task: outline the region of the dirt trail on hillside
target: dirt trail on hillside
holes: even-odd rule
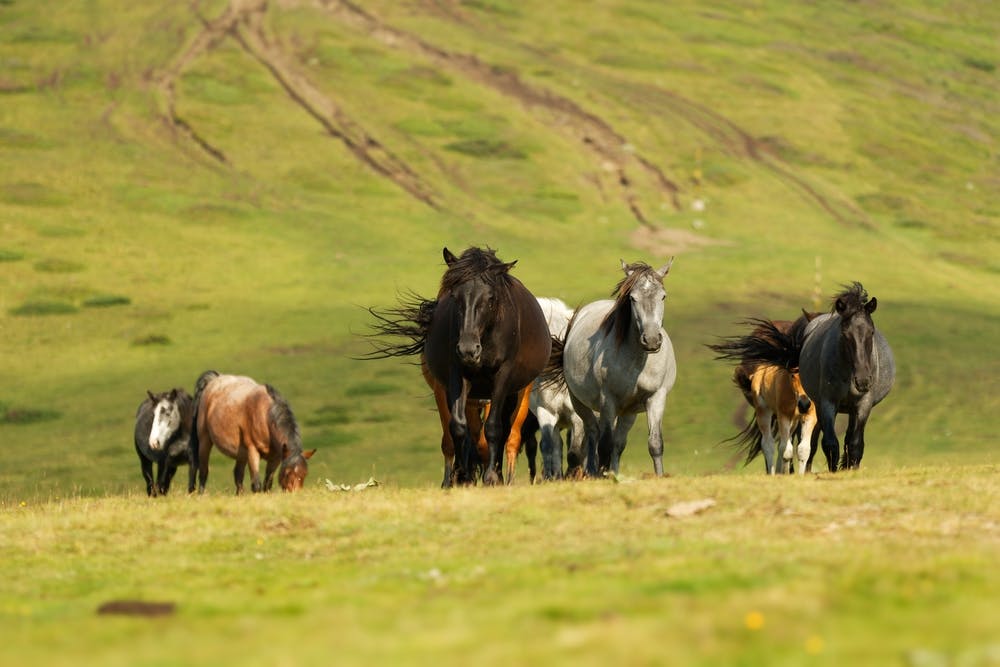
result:
[[[844,196],[827,194],[785,163],[749,132],[727,117],[674,91],[654,86],[643,86],[639,91],[644,104],[652,104],[660,113],[667,111],[695,128],[730,155],[758,164],[773,174],[787,186],[841,224],[867,226],[871,224],[862,210]],[[483,30],[487,29],[460,4],[452,0],[422,0],[420,7],[430,15],[455,23],[472,30]],[[572,66],[559,62],[558,57],[542,52],[534,46],[508,40],[512,46],[534,54],[555,66],[571,71]],[[319,0],[321,5],[329,5],[337,0]],[[348,4],[345,0],[340,4]]]
[[[213,159],[227,165],[231,164],[224,154],[195,131],[176,111],[176,82],[186,67],[211,50],[228,37],[232,37],[246,53],[267,69],[294,103],[318,122],[328,134],[337,139],[359,160],[381,175],[391,180],[415,198],[435,208],[440,208],[437,194],[416,172],[390,151],[360,124],[352,118],[328,95],[315,86],[290,63],[268,35],[262,21],[268,5],[267,0],[232,0],[220,16],[212,20],[201,19],[204,28],[161,76],[159,87],[166,101],[168,122],[189,137]]]
[[[386,46],[422,56],[441,67],[516,100],[529,110],[546,112],[538,118],[558,131],[568,132],[594,154],[602,169],[613,174],[623,199],[636,219],[647,226],[650,222],[641,205],[629,174],[632,170],[644,173],[659,191],[676,209],[680,207],[678,199],[679,187],[672,181],[650,160],[637,152],[626,138],[614,130],[608,122],[581,107],[575,102],[554,92],[525,82],[514,72],[503,70],[482,61],[473,55],[448,51],[402,30],[394,28],[347,0],[317,0],[330,14],[350,25],[366,32]]]

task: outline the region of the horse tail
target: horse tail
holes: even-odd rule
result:
[[[756,414],[749,421],[746,427],[739,433],[726,441],[730,443],[739,451],[745,455],[744,465],[747,465],[762,452],[762,435],[758,427]]]
[[[399,298],[399,306],[381,311],[370,307],[366,309],[377,320],[371,325],[372,333],[365,334],[373,348],[370,352],[355,359],[365,360],[418,355],[423,352],[427,336],[437,303],[411,292]],[[380,339],[384,337],[403,338],[402,342],[390,342]]]
[[[284,436],[289,448],[288,455],[299,454],[302,450],[301,437],[298,425],[290,406],[284,397],[271,384],[265,384],[265,388],[272,402],[268,412],[269,425]],[[288,457],[283,455],[283,459]]]
[[[725,338],[719,343],[706,345],[718,354],[716,359],[735,361],[753,366],[764,364],[775,364],[789,369],[798,367],[802,341],[799,334],[778,326],[773,321],[759,318],[750,318],[743,323],[754,328],[748,335]]]
[[[560,391],[566,386],[566,382],[563,365],[564,359],[565,340],[554,336],[551,339],[551,349],[549,359],[538,378],[539,386],[546,389],[550,388]]]

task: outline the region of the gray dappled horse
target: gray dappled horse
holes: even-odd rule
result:
[[[895,371],[893,354],[885,338],[874,325],[871,316],[878,304],[875,297],[870,298],[860,283],[856,282],[834,298],[833,312],[815,317],[804,330],[799,361],[800,378],[805,389],[816,405],[819,426],[822,431],[822,446],[831,472],[841,467],[858,468],[864,452],[864,430],[872,408],[885,398],[893,386]],[[834,429],[836,413],[847,413],[849,417],[843,462],[840,461],[840,446]]]
[[[595,476],[608,469],[617,474],[628,434],[639,413],[646,411],[649,431],[648,448],[656,475],[663,475],[663,443],[661,427],[666,398],[676,380],[676,365],[672,344],[662,325],[666,292],[662,283],[672,264],[672,260],[658,270],[642,262],[621,265],[625,275],[611,294],[615,298],[592,302],[579,308],[570,324],[564,342],[554,355],[550,367],[560,366],[576,410],[585,423],[587,443],[587,473]]]

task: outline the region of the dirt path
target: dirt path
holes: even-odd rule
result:
[[[652,161],[629,149],[630,142],[603,119],[585,110],[575,102],[554,92],[526,83],[514,72],[497,68],[471,55],[449,51],[402,30],[391,27],[348,0],[317,0],[333,16],[357,29],[364,31],[386,46],[419,55],[440,67],[516,100],[530,111],[543,111],[537,117],[557,131],[568,132],[594,155],[601,168],[612,173],[622,198],[636,219],[647,226],[650,222],[641,205],[630,172],[641,172],[651,179],[657,189],[676,208],[680,207],[678,197],[679,188]]]
[[[286,93],[291,101],[317,121],[329,135],[340,141],[354,156],[379,174],[391,180],[412,196],[434,208],[440,208],[439,199],[433,188],[402,160],[391,152],[359,123],[352,118],[328,95],[315,86],[288,61],[266,32],[263,21],[268,6],[266,0],[232,0],[219,16],[212,20],[201,19],[203,29],[162,75],[158,86],[166,103],[168,123],[184,134],[216,161],[232,166],[223,152],[194,130],[176,111],[176,82],[186,68],[230,36],[253,58],[270,72]]]

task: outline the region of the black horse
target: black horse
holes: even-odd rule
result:
[[[859,468],[864,451],[864,430],[872,408],[885,398],[893,386],[895,371],[893,354],[885,338],[875,326],[871,316],[877,306],[877,299],[869,296],[860,283],[856,282],[834,298],[832,312],[815,318],[803,331],[799,366],[802,384],[817,408],[818,424],[822,432],[822,447],[831,472],[841,468]],[[840,460],[840,447],[834,427],[836,413],[847,413],[849,417],[843,461]]]
[[[137,408],[134,435],[134,443],[149,496],[166,495],[178,466],[189,461],[188,447],[192,426],[194,406],[193,399],[184,389],[175,388],[169,391],[157,394],[147,391],[147,397]],[[152,472],[154,462],[157,466],[155,480]]]
[[[385,313],[369,310],[380,322],[374,327],[378,333],[410,338],[410,343],[397,345],[376,342],[377,351],[369,356],[375,358],[420,354],[431,376],[444,387],[449,431],[456,450],[453,470],[445,475],[445,484],[473,482],[478,458],[466,418],[466,402],[470,400],[489,400],[491,407],[483,428],[490,455],[481,475],[485,484],[495,484],[500,481],[501,448],[512,425],[519,402],[527,397],[525,392],[548,362],[551,343],[545,316],[536,299],[520,281],[509,274],[516,262],[503,263],[492,250],[470,247],[458,258],[445,247],[442,252],[447,265],[436,300],[417,298],[415,302]]]

